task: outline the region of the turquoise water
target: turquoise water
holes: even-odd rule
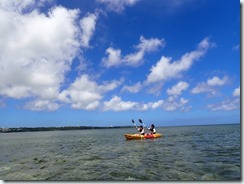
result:
[[[167,127],[157,128],[157,131],[163,134],[163,138],[143,140],[136,140],[126,141],[123,135],[126,133],[134,133],[135,129],[131,128],[119,129],[114,129],[59,131],[12,133],[0,134],[0,180],[7,180],[83,180],[81,181],[100,180],[118,181],[129,180],[165,181],[172,180],[209,180],[213,181],[228,180],[240,180],[241,176],[240,171],[240,125],[217,125],[215,126],[196,126],[174,127]]]

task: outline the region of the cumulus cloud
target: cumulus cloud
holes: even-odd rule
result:
[[[51,4],[55,0],[23,0],[19,1],[13,0],[1,0],[0,3],[0,9],[4,10],[5,11],[11,12],[15,12],[23,14],[28,13],[34,10],[37,11],[39,11],[38,7],[39,8],[40,8],[46,5]]]
[[[117,66],[121,65],[122,61],[121,56],[121,50],[119,49],[115,49],[111,47],[109,47],[106,51],[107,56],[108,54],[107,58],[103,58],[102,61],[103,65],[108,68],[113,66]]]
[[[233,96],[227,99],[214,104],[211,104],[206,107],[212,111],[230,111],[240,109],[240,87],[239,87],[235,89],[232,94]]]
[[[83,75],[78,78],[66,89],[62,91],[59,95],[59,100],[63,102],[70,103],[72,108],[77,109],[94,110],[99,107],[100,101],[101,99],[102,101],[103,96],[105,93],[114,89],[119,85],[121,84],[121,81],[117,81],[105,82],[104,83],[100,85],[98,84],[87,75]]]
[[[107,57],[102,58],[102,62],[103,66],[108,67],[106,68],[124,65],[129,66],[137,66],[143,63],[144,54],[157,51],[160,47],[164,47],[165,43],[164,39],[153,38],[147,39],[145,39],[142,35],[140,38],[140,43],[137,45],[135,47],[137,51],[133,53],[123,56],[121,56],[121,50],[119,49],[115,49],[111,47],[109,47],[106,51]]]
[[[238,97],[240,96],[240,87],[236,88],[233,92],[233,96]]]
[[[208,49],[214,46],[214,43],[210,42],[208,38],[203,39],[198,45],[197,49],[189,53],[184,54],[181,58],[180,60],[172,62],[172,58],[163,56],[161,58],[155,65],[151,67],[150,72],[145,82],[146,84],[150,84],[159,82],[163,82],[169,79],[176,78],[180,76],[183,72],[189,70],[192,65],[194,61],[198,60],[205,55]]]
[[[138,102],[130,101],[124,101],[120,98],[122,97],[114,96],[111,100],[103,102],[103,108],[102,106],[103,111],[115,111],[115,112],[132,110],[139,111],[145,111],[159,109],[157,108],[167,111],[174,111],[178,110],[187,112],[188,111],[192,108],[184,106],[190,101],[187,99],[183,98],[179,98],[176,96],[172,96],[165,100],[159,100],[155,102],[142,103]]]
[[[208,80],[207,81],[207,85],[212,86],[221,86],[225,85],[228,81],[228,77],[226,76],[223,77],[223,79],[218,78],[220,77],[215,76],[214,77]]]
[[[159,100],[155,102],[150,102],[146,104],[143,104],[140,108],[140,110],[145,110],[154,109],[152,110],[162,107],[163,103],[164,105],[164,100]]]
[[[105,5],[107,8],[107,10],[112,11],[119,13],[120,13],[124,10],[126,6],[132,6],[138,2],[140,0],[97,0],[97,2],[98,2]]]
[[[94,34],[96,22],[98,16],[96,15],[98,14],[88,13],[86,17],[82,18],[80,21],[80,26],[82,30],[81,41],[82,46],[85,47],[89,47],[89,43],[92,36]]]
[[[147,84],[143,83],[143,85],[145,89],[147,92],[147,93],[152,94],[156,96],[159,96],[161,94],[161,90],[164,84],[165,83],[160,82],[162,83],[158,83],[152,84],[148,86]]]
[[[143,85],[139,82],[137,82],[137,83],[131,86],[126,85],[122,88],[121,92],[122,90],[122,92],[127,91],[131,93],[137,93],[141,90],[142,86]]]
[[[89,13],[78,22],[80,10],[76,9],[71,10],[61,6],[57,6],[53,7],[45,13],[41,13],[37,8],[50,0],[33,1],[31,0],[16,1],[12,0],[2,0],[0,3],[0,48],[0,95],[18,99],[30,97],[35,100],[26,103],[25,108],[38,111],[43,110],[53,111],[60,107],[57,97],[61,96],[60,89],[65,80],[65,76],[70,69],[74,58],[78,57],[80,52],[81,46],[85,47],[89,47],[90,40],[93,35],[97,18],[96,14]],[[92,109],[97,105],[96,101],[85,108]],[[83,105],[76,105],[72,104],[74,108],[78,108]]]
[[[210,86],[205,82],[199,82],[196,87],[194,87],[191,91],[192,94],[206,93],[208,92],[212,94],[212,95],[216,95],[217,93],[216,89]]]
[[[192,106],[184,106],[179,110],[182,112],[189,112],[192,108]]]
[[[181,81],[179,82],[174,86],[172,88],[168,89],[167,90],[168,95],[179,95],[183,92],[182,91],[186,90],[189,86],[189,84],[187,82]]]
[[[202,82],[198,83],[196,87],[194,87],[191,91],[191,93],[195,94],[204,93],[209,93],[214,96],[218,94],[218,92],[216,88],[216,87],[221,86],[223,86],[227,84],[228,80],[229,80],[227,76],[224,76],[222,79],[216,76],[212,77],[212,78],[207,80],[207,82]]]
[[[176,110],[184,108],[184,107],[188,102],[189,104],[189,100],[184,98],[180,98],[180,100],[177,95],[173,95],[175,96],[170,96],[164,103],[162,106],[163,109],[167,111],[176,111]]]
[[[183,111],[183,109],[186,109],[185,112],[189,111],[190,109],[190,108],[185,105],[189,103],[189,100],[184,98],[180,98],[176,95],[168,97],[166,100],[160,100],[156,102],[152,102],[145,104],[141,105],[140,110],[147,110],[159,108],[166,111],[176,111],[178,110]]]
[[[136,47],[137,49],[142,51],[145,52],[151,52],[156,51],[160,48],[158,47],[162,47],[166,44],[165,43],[164,39],[153,38],[147,39],[146,39],[142,36],[140,36],[140,42]]]
[[[10,0],[1,0],[0,3],[0,8],[6,11],[10,11],[22,13],[22,11],[29,7],[33,6],[35,3],[35,1],[31,0],[24,0],[20,1]]]
[[[239,98],[234,98],[236,99],[230,99],[222,101],[218,103],[208,105],[208,109],[210,109],[212,111],[227,111],[236,110],[240,108],[240,102]]]
[[[70,69],[70,65],[79,47],[79,43],[77,40],[77,28],[75,24],[75,20],[79,12],[76,10],[68,10],[62,7],[55,7],[46,14],[43,14],[33,11],[27,14],[23,14],[16,12],[10,12],[3,9],[0,10],[0,34],[2,39],[0,41],[0,66],[1,70],[0,75],[0,94],[9,97],[16,98],[20,98],[32,96],[37,96],[51,98],[58,93],[59,86],[64,79],[64,74]]]
[[[103,110],[105,111],[109,111],[109,110],[117,112],[122,111],[131,110],[135,110],[135,109],[138,104],[137,102],[127,101],[122,101],[120,97],[116,96],[115,96],[109,101],[104,101],[104,105]]]
[[[25,108],[30,110],[37,111],[53,111],[57,110],[60,106],[60,104],[58,104],[58,103],[47,100],[40,100],[38,99],[31,102],[28,102],[25,106]]]

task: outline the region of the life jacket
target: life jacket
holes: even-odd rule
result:
[[[156,133],[156,129],[154,128],[149,128],[150,132],[154,134]]]
[[[138,128],[138,132],[139,131],[141,135],[144,135],[144,129],[142,128]]]

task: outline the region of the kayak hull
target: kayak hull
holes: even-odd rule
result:
[[[162,134],[157,133],[155,134],[151,134],[149,133],[144,135],[136,134],[126,134],[124,135],[127,140],[140,139],[150,139],[162,137]]]

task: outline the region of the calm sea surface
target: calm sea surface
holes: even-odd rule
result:
[[[157,128],[157,131],[163,134],[163,138],[143,140],[136,140],[126,141],[123,135],[126,133],[135,133],[135,129],[131,128],[121,129],[81,130],[63,131],[32,132],[0,134],[0,180],[80,180],[84,181],[91,180],[155,180],[159,181],[166,180],[241,180],[240,165],[240,125],[217,125],[215,126],[199,126],[169,127]]]

